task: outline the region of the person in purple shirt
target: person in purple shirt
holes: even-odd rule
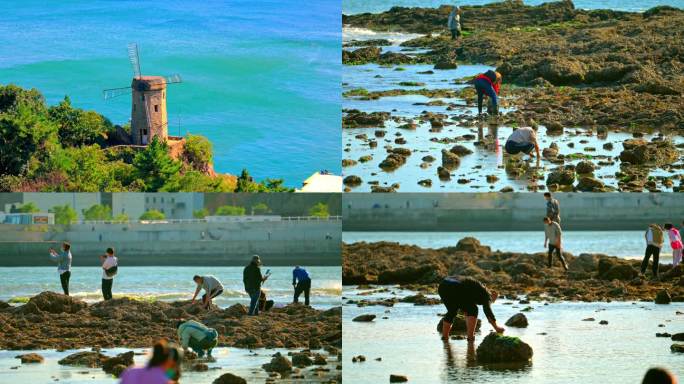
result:
[[[132,367],[123,372],[120,383],[123,384],[174,384],[179,382],[183,351],[174,345],[163,339],[154,345],[152,356],[146,367]]]
[[[303,268],[299,266],[296,266],[293,271],[293,279],[292,284],[294,287],[294,303],[298,303],[299,297],[304,292],[305,301],[305,305],[309,306],[310,291],[311,287],[311,279],[308,272]]]

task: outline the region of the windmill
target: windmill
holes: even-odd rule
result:
[[[166,103],[166,84],[182,83],[180,74],[168,76],[142,76],[140,68],[140,61],[137,43],[130,43],[128,47],[128,55],[133,69],[134,77],[130,86],[103,90],[103,95],[105,100],[132,93],[131,136],[133,144],[146,146],[153,137],[158,137],[166,140],[168,136],[168,123]]]

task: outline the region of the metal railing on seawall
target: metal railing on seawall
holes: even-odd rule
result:
[[[174,219],[152,220],[81,220],[71,223],[74,224],[173,224],[196,223],[207,223],[214,222],[204,218],[200,219]],[[329,216],[325,217],[317,216],[284,216],[279,217],[278,221],[341,221],[343,216]],[[252,222],[267,221],[265,220],[259,220],[257,215],[252,219],[253,216],[234,216],[237,218],[241,218],[243,220],[236,220],[236,222]]]

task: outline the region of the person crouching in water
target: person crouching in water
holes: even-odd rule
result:
[[[294,287],[294,303],[298,303],[299,297],[304,292],[305,301],[305,305],[309,307],[310,301],[310,297],[311,281],[310,276],[306,270],[300,266],[296,266],[293,271],[293,279],[292,283]]]
[[[114,252],[113,248],[107,248],[105,255],[101,255],[100,258],[102,265],[103,272],[102,277],[102,286],[101,288],[104,300],[106,301],[112,299],[112,291],[113,281],[114,277],[118,271],[118,260],[116,256],[114,256]]]
[[[206,310],[208,309],[212,302],[213,298],[214,298],[222,294],[224,288],[221,283],[218,279],[211,275],[207,275],[203,276],[197,275],[193,276],[193,280],[197,285],[196,289],[192,298],[192,303],[194,303],[196,298],[202,288],[205,292],[202,297],[202,304]]]
[[[560,260],[565,271],[567,271],[568,267],[563,255],[562,254],[562,231],[560,225],[556,222],[552,221],[552,219],[544,216],[543,221],[545,225],[545,238],[544,247],[548,247],[548,267],[551,268],[553,264],[553,255],[556,254]]]
[[[640,272],[642,276],[644,275],[648,266],[649,260],[652,256],[653,258],[652,271],[654,279],[658,277],[659,267],[659,259],[660,251],[664,242],[664,234],[662,228],[656,224],[650,224],[644,235],[647,244],[644,257],[642,261]]]
[[[162,339],[154,345],[151,357],[146,367],[134,367],[126,369],[121,376],[120,384],[166,384],[177,383],[180,378],[181,366],[183,355],[183,351],[178,348],[174,345]]]
[[[53,248],[49,248],[49,254],[51,260],[57,262],[58,266],[58,272],[60,276],[60,281],[64,294],[65,295],[69,296],[69,282],[71,274],[72,255],[70,251],[70,244],[67,242],[63,242],[61,249],[61,252],[57,253]]]
[[[673,254],[673,268],[678,266],[682,259],[682,252],[683,246],[682,239],[680,233],[671,223],[664,224],[664,229],[668,231],[668,234]]]
[[[209,358],[212,356],[212,350],[218,345],[218,333],[215,329],[207,327],[203,324],[193,320],[184,321],[182,320],[177,323],[177,333],[181,346],[184,350],[190,347],[201,359],[206,353]]]
[[[477,322],[478,312],[478,305],[482,306],[486,317],[497,333],[504,333],[504,328],[499,326],[493,313],[491,307],[491,303],[497,299],[498,295],[496,291],[490,291],[480,282],[471,278],[458,279],[454,275],[443,279],[438,288],[438,292],[443,304],[447,307],[447,311],[442,320],[442,339],[448,341],[453,322],[459,310],[463,312],[465,316],[467,332],[467,340],[469,343],[474,342],[474,335]]]
[[[521,153],[532,156],[532,150],[535,150],[536,156],[536,165],[538,169],[540,166],[540,150],[535,130],[530,127],[522,127],[513,131],[506,141],[504,148],[506,152],[511,155],[515,155]]]
[[[501,74],[492,70],[488,70],[488,71],[475,77],[473,81],[477,95],[478,116],[482,115],[483,101],[485,95],[490,98],[491,110],[490,108],[491,114],[497,115],[499,106],[498,97],[502,80]]]

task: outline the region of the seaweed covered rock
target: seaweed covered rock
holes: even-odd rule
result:
[[[25,305],[21,307],[22,311],[27,311],[32,313],[39,312],[46,312],[55,314],[64,313],[75,313],[87,307],[87,303],[69,296],[47,291],[39,294],[31,298]]]
[[[385,121],[390,118],[390,114],[387,112],[374,112],[368,113],[354,109],[350,110],[345,110],[342,123],[343,128],[351,128],[374,127],[383,127]]]
[[[672,300],[670,295],[668,291],[664,289],[657,292],[655,300],[654,299],[655,304],[670,304]]]
[[[575,171],[572,169],[559,168],[552,171],[548,174],[546,181],[546,185],[557,184],[562,186],[565,185],[572,185],[575,181]]]
[[[292,371],[292,364],[290,360],[285,356],[279,353],[276,353],[269,363],[263,365],[264,370],[269,372],[288,373]]]
[[[531,347],[520,339],[516,337],[505,336],[495,333],[489,333],[478,347],[476,353],[478,363],[522,363],[530,361],[533,355],[533,351]]]
[[[16,356],[15,358],[20,359],[22,364],[42,363],[44,360],[43,356],[40,355],[36,353],[26,353],[28,354],[24,354]]]
[[[98,368],[102,366],[107,357],[99,352],[93,351],[82,351],[69,355],[62,359],[57,362],[61,365],[78,366],[92,368]]]

